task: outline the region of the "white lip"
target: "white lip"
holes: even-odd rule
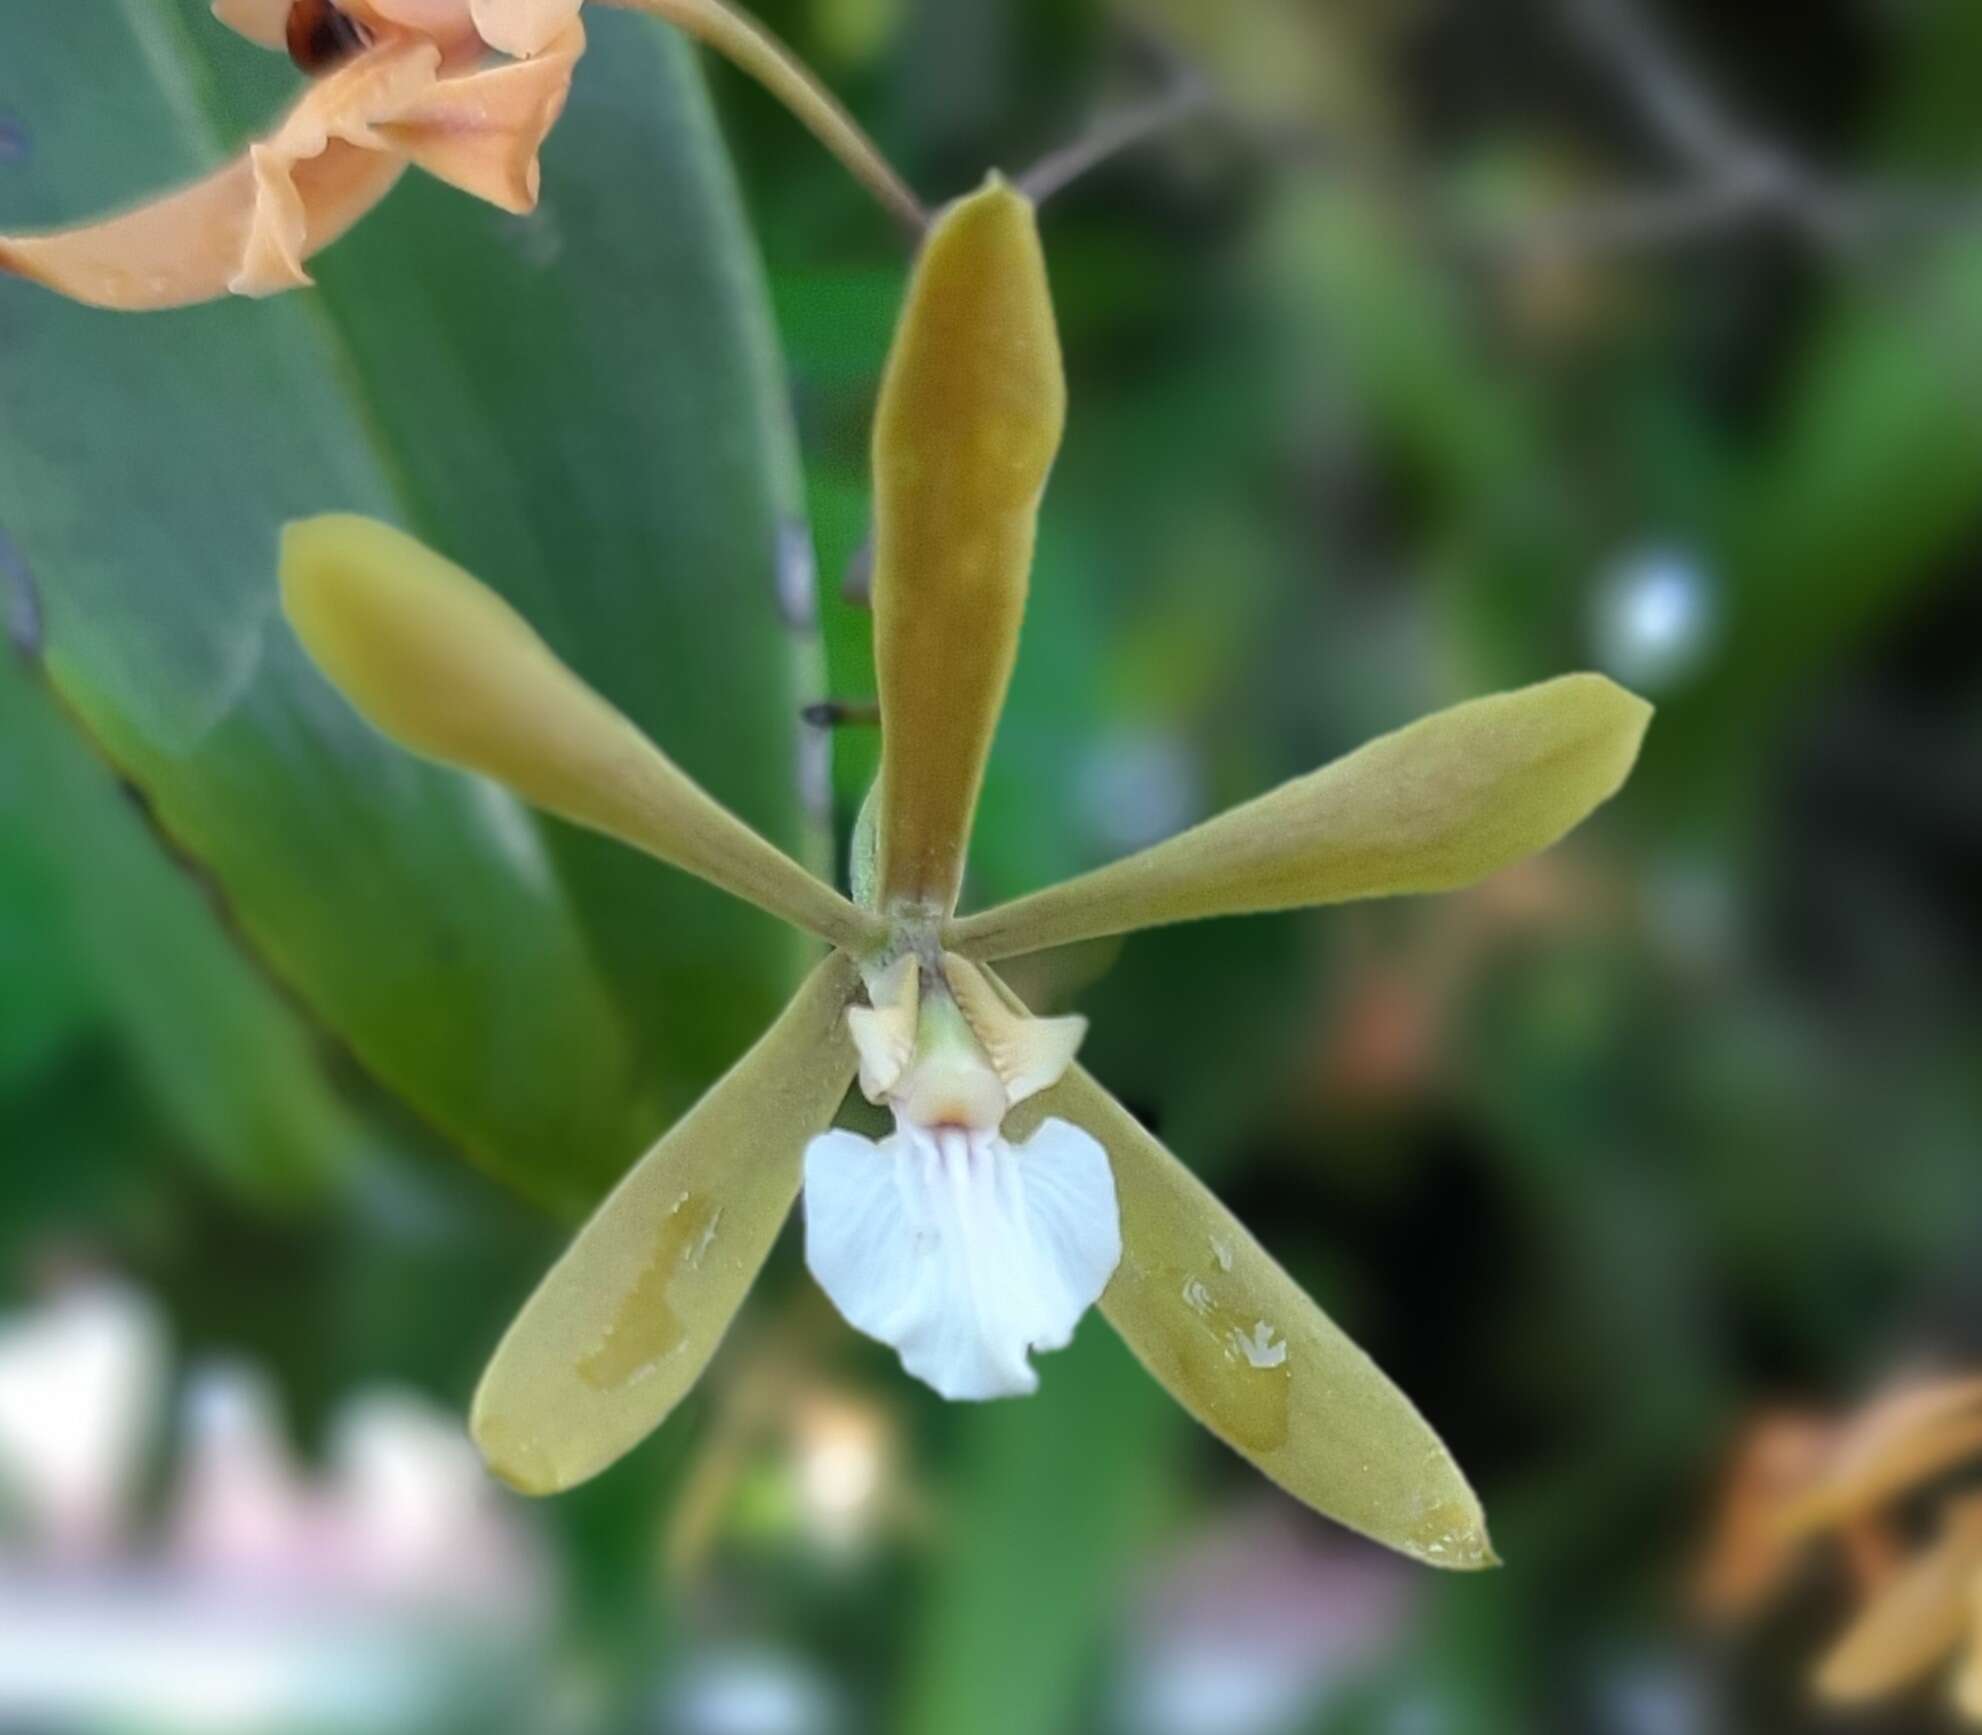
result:
[[[1028,1354],[1065,1347],[1080,1317],[1100,1295],[1121,1256],[1119,1213],[1107,1155],[1090,1135],[1064,1121],[1047,1120],[1023,1146],[956,1126],[926,1127],[898,1117],[897,1134],[876,1143],[849,1132],[833,1130],[811,1141],[805,1159],[806,1258],[815,1277],[850,1325],[898,1349],[905,1369],[947,1398],[972,1401],[1025,1394],[1038,1387]]]

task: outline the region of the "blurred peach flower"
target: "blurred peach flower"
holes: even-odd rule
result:
[[[1835,1436],[1836,1426],[1830,1419],[1799,1411],[1784,1411],[1764,1416],[1749,1426],[1735,1449],[1723,1478],[1708,1550],[1695,1576],[1692,1597],[1696,1610],[1713,1619],[1734,1619],[1750,1615],[1780,1589],[1802,1552],[1781,1527],[1779,1515],[1784,1505],[1817,1474]]]
[[[1862,1704],[1909,1690],[1952,1661],[1959,1664],[1951,1691],[1964,1718],[1982,1726],[1982,1496],[1971,1491],[1938,1499],[1927,1544],[1904,1557],[1895,1512],[1904,1503],[1925,1496],[1933,1502],[1937,1483],[1982,1461],[1982,1375],[1899,1382],[1855,1415],[1836,1419],[1786,1412],[1758,1421],[1735,1456],[1705,1566],[1696,1585],[1696,1606],[1716,1618],[1749,1614],[1784,1586],[1806,1549],[1820,1537],[1833,1536],[1843,1548],[1861,1604],[1857,1615],[1814,1670],[1818,1695],[1837,1704]]]

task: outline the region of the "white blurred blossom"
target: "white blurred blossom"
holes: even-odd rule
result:
[[[845,1727],[835,1691],[821,1672],[802,1658],[767,1649],[739,1648],[706,1652],[690,1664],[662,1702],[657,1728],[664,1735],[834,1735]]]
[[[167,1337],[158,1310],[139,1293],[113,1282],[96,1281],[68,1289],[37,1308],[0,1318],[0,1509],[16,1514],[31,1545],[57,1561],[71,1562],[100,1556],[113,1547],[121,1534],[162,1398],[167,1362]]]
[[[327,1731],[426,1731],[476,1705],[490,1709],[478,1726],[525,1727],[552,1588],[545,1558],[517,1509],[499,1496],[453,1417],[417,1395],[377,1388],[352,1395],[332,1418],[327,1468],[307,1469],[290,1448],[278,1395],[265,1375],[246,1362],[216,1362],[195,1369],[185,1385],[172,1478],[156,1523],[140,1523],[133,1496],[162,1419],[168,1348],[157,1308],[128,1288],[103,1283],[67,1292],[0,1324],[0,1498],[21,1516],[15,1547],[0,1553],[0,1729],[115,1727],[206,1735],[296,1727]]]
[[[1117,1701],[1115,1726],[1138,1735],[1277,1735],[1302,1727],[1332,1695],[1385,1659],[1400,1643],[1413,1613],[1411,1567],[1372,1545],[1322,1529],[1290,1505],[1278,1502],[1219,1523],[1191,1541],[1155,1576],[1140,1608]]]
[[[1652,546],[1631,551],[1614,562],[1599,580],[1593,603],[1592,633],[1597,664],[1626,685],[1653,694],[1670,691],[1693,676],[1714,650],[1719,628],[1719,603],[1715,581],[1699,555],[1678,547]]]
[[[1120,728],[1103,735],[1081,757],[1076,767],[1074,797],[1082,827],[1099,854],[1110,857],[1141,849],[1178,833],[1202,816],[1205,800],[1197,758],[1185,739],[1163,730]]]

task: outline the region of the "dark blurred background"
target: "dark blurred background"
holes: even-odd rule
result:
[[[561,1216],[465,1163],[244,955],[225,891],[173,857],[24,662],[0,686],[0,1726],[14,1730],[637,1729],[704,1735],[1110,1731],[1147,1735],[1787,1732],[1828,1727],[1804,1684],[1846,1601],[1821,1560],[1775,1616],[1731,1630],[1702,1620],[1690,1593],[1732,1443],[1780,1405],[1847,1408],[1902,1371],[1982,1361],[1982,540],[1982,12],[1965,0],[1826,0],[1820,4],[783,0],[763,8],[931,199],[1030,162],[1154,101],[1178,112],[1048,203],[1042,219],[1072,384],[1018,674],[981,813],[970,897],[984,903],[1139,846],[1435,707],[1577,667],[1601,668],[1659,704],[1642,766],[1621,797],[1566,845],[1465,895],[1179,929],[1039,964],[1041,984],[1094,1020],[1087,1057],[1419,1402],[1481,1487],[1505,1570],[1450,1580],[1393,1561],[1290,1505],[1166,1400],[1096,1317],[1024,1404],[948,1409],[832,1316],[786,1239],[704,1386],[648,1446],[590,1488],[543,1506],[489,1493],[457,1424],[483,1358],[589,1195],[634,1149],[590,1150]],[[755,86],[706,68],[768,280],[817,556],[825,654],[786,691],[711,692],[661,738],[720,794],[746,705],[765,731],[748,776],[817,774],[822,737],[786,751],[800,703],[872,696],[860,579],[867,425],[906,264],[889,223]],[[602,130],[571,122],[546,149],[544,212],[518,225],[421,185],[323,261],[323,303],[365,343],[366,274],[415,258],[446,326],[458,231],[554,272],[558,222],[644,193]],[[81,476],[114,551],[131,472],[175,444],[181,409],[106,364],[90,389],[121,439],[37,443],[81,347],[0,409],[0,560],[22,645],[63,578],[16,516],[50,475]],[[74,129],[135,99],[123,85],[27,89],[36,8],[0,16],[0,219],[48,221],[157,182],[144,156],[54,194],[42,113]],[[753,1002],[682,927],[640,939],[686,995],[734,996],[678,1084],[688,1091],[738,1051],[791,961],[760,946]],[[226,141],[274,110],[288,81],[188,11],[189,26],[146,52],[192,56]],[[878,744],[858,721],[831,731],[833,846],[841,852]],[[0,284],[0,344],[97,343],[106,315],[29,329],[25,286]],[[529,482],[492,464],[454,476],[459,511],[503,515]],[[601,15],[574,113],[649,26]],[[1939,1683],[1852,1728],[1948,1728]],[[557,545],[573,570],[621,534],[609,500]],[[223,309],[136,323],[155,348],[226,331]],[[574,430],[615,414],[574,368],[552,413]],[[689,651],[661,635],[641,650],[661,686]],[[604,580],[570,604],[613,618]]]

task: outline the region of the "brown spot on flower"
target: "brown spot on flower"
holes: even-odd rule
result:
[[[312,77],[328,72],[363,50],[369,44],[363,28],[331,0],[297,0],[289,9],[285,34],[289,55],[298,68]]]

